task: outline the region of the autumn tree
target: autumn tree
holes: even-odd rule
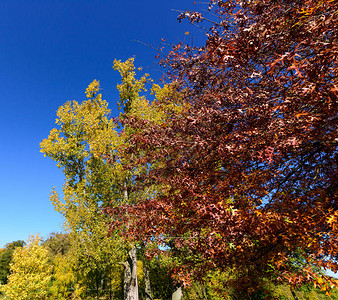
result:
[[[71,297],[78,297],[83,294],[83,290],[77,282],[77,277],[74,268],[76,260],[72,257],[73,253],[69,251],[71,246],[70,235],[66,233],[51,232],[41,243],[44,248],[48,250],[49,256],[49,261],[53,268],[52,277],[52,281],[50,287],[49,286],[50,299],[68,299]]]
[[[52,191],[51,200],[55,207],[65,218],[71,246],[69,252],[74,258],[74,271],[88,288],[96,289],[97,296],[108,286],[112,287],[113,278],[120,269],[117,265],[124,266],[125,270],[124,283],[124,299],[136,299],[138,295],[136,247],[138,240],[127,243],[119,235],[119,230],[111,230],[108,235],[110,217],[102,209],[107,207],[114,208],[124,204],[134,204],[137,198],[150,194],[155,194],[156,186],[149,186],[145,189],[140,188],[136,190],[132,189],[135,177],[148,171],[148,166],[139,164],[129,168],[130,157],[124,153],[129,144],[129,139],[138,130],[129,126],[125,126],[112,117],[106,101],[101,98],[99,82],[95,80],[88,86],[86,92],[87,100],[81,102],[69,101],[58,109],[57,128],[52,129],[48,138],[42,141],[40,145],[42,153],[56,161],[65,174],[65,184],[63,190],[63,200],[55,190]],[[146,74],[139,79],[136,78],[134,59],[129,59],[125,62],[114,60],[114,69],[121,74],[121,83],[117,85],[120,96],[118,103],[120,111],[120,122],[128,116],[159,123],[162,119],[163,111],[157,107],[152,107],[150,102],[141,93],[146,91],[146,83],[151,81]],[[152,85],[152,92],[158,97],[171,88],[165,87],[161,88],[157,85]],[[54,247],[52,238],[48,243],[49,247]],[[145,286],[149,290],[149,281]],[[127,228],[129,223],[124,223]]]
[[[65,183],[63,189],[63,200],[54,189],[51,194],[51,200],[55,207],[65,218],[65,228],[68,232],[73,268],[77,277],[77,281],[82,283],[82,288],[95,291],[98,296],[104,289],[110,289],[111,283],[112,267],[123,258],[124,247],[116,235],[112,237],[108,237],[107,217],[101,213],[101,206],[113,205],[111,201],[119,202],[123,194],[117,174],[119,173],[118,167],[110,165],[102,158],[108,153],[114,152],[116,147],[119,143],[119,138],[114,121],[109,117],[110,111],[107,103],[99,92],[99,82],[94,80],[86,90],[87,100],[80,103],[76,101],[68,102],[59,108],[57,115],[58,128],[52,129],[48,138],[41,142],[41,152],[55,160],[65,175]],[[47,240],[49,247],[54,247],[53,240]]]
[[[61,300],[79,297],[84,294],[83,286],[77,283],[78,278],[77,277],[74,268],[73,258],[71,256],[71,252],[64,255],[59,253],[54,256],[52,260],[53,270],[52,283],[49,289],[50,295],[50,299],[56,299]]]
[[[123,121],[132,119],[141,120],[146,123],[151,122],[158,124],[165,122],[168,118],[168,108],[172,112],[179,113],[182,109],[182,98],[175,90],[172,86],[165,85],[161,87],[157,84],[153,84],[148,74],[143,75],[140,79],[136,79],[136,75],[134,63],[134,59],[129,59],[125,62],[114,60],[114,69],[120,73],[121,77],[121,83],[116,85],[120,96],[118,106],[121,112],[118,120],[122,127],[119,136],[121,140],[116,152],[112,154],[107,154],[105,157],[112,166],[118,166],[121,171],[119,177],[123,185],[123,198],[119,205],[111,205],[105,209],[105,213],[125,205],[134,205],[141,199],[158,193],[160,187],[155,184],[144,187],[140,186],[134,188],[136,178],[148,173],[152,166],[141,163],[133,164],[134,158],[140,155],[136,153],[129,155],[127,152],[130,146],[129,141],[141,130],[134,126],[130,126]],[[136,238],[130,245],[132,246],[128,254],[128,258],[123,264],[125,268],[124,293],[124,299],[135,299],[136,292],[138,285],[136,275],[139,272],[136,270],[137,252],[142,261],[144,278],[145,299],[148,300],[152,299],[151,285],[149,272],[151,268],[151,263],[142,255],[144,251],[144,244],[139,245],[139,241]],[[146,83],[151,84],[150,92],[157,99],[161,99],[171,95],[176,97],[177,101],[174,105],[165,103],[161,106],[153,105],[154,102],[149,101],[145,95],[147,91]],[[126,219],[120,218],[116,220],[125,228],[129,228],[132,224],[127,217]],[[112,228],[111,232],[113,232],[118,228]]]
[[[170,117],[166,122],[158,123],[130,117],[124,121],[126,125],[139,131],[129,140],[130,146],[127,152],[135,157],[134,163],[152,166],[149,172],[139,177],[140,186],[156,185],[161,187],[161,192],[141,199],[133,206],[128,205],[118,211],[112,211],[113,226],[117,226],[115,215],[123,216],[133,224],[127,228],[126,233],[149,242],[158,239],[173,245],[177,255],[175,273],[188,285],[192,277],[202,277],[207,269],[235,269],[238,276],[231,284],[246,297],[267,278],[277,282],[285,282],[293,286],[312,281],[324,289],[337,283],[315,272],[320,268],[338,270],[336,255],[338,251],[337,231],[338,227],[337,192],[338,174],[337,127],[338,59],[337,30],[338,2],[329,0],[279,1],[210,1],[208,16],[198,12],[185,11],[179,16],[179,20],[187,19],[192,23],[211,24],[203,47],[177,44],[162,62],[167,69],[169,79],[187,103],[179,115],[168,109]],[[176,98],[168,96],[157,100],[153,105],[175,105]],[[300,253],[301,264],[293,259]]]
[[[49,262],[48,250],[39,244],[41,240],[38,235],[37,237],[32,236],[27,242],[24,247],[17,247],[14,252],[10,270],[12,271],[8,279],[8,283],[1,287],[7,297],[8,296],[13,299],[23,300],[34,299],[46,299],[48,295],[48,290],[51,279],[52,267]]]
[[[0,284],[5,284],[7,283],[7,279],[10,274],[10,264],[12,260],[13,253],[15,249],[15,248],[24,246],[25,242],[21,240],[19,240],[6,244],[4,248],[0,250]]]

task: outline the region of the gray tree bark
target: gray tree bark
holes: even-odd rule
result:
[[[127,180],[125,180],[123,186],[123,188],[124,200],[126,204],[128,201],[128,191],[127,184]]]
[[[181,300],[183,295],[182,288],[183,287],[179,287],[172,295],[172,300]]]
[[[138,300],[138,290],[137,271],[137,267],[136,250],[137,249],[133,248],[129,251],[129,256],[126,262],[122,263],[123,264],[125,268],[124,273],[124,300]]]
[[[125,267],[124,272],[124,300],[138,300],[138,290],[137,269],[137,265],[136,248],[134,247],[129,251],[128,256],[129,256],[126,262],[122,263]],[[127,179],[125,179],[123,185],[123,189],[124,199],[125,203],[128,203],[128,198]]]
[[[144,273],[145,289],[145,300],[152,300],[152,295],[150,282],[149,271],[147,267],[145,265],[143,268]]]

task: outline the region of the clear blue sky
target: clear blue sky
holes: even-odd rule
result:
[[[49,201],[49,193],[55,185],[61,190],[63,182],[63,175],[52,160],[43,157],[39,150],[39,144],[54,126],[57,108],[68,100],[83,100],[86,87],[94,79],[100,80],[103,91],[103,96],[110,104],[111,109],[115,110],[117,98],[116,86],[120,77],[112,68],[114,58],[125,60],[132,56],[136,56],[136,66],[143,66],[146,72],[159,76],[155,50],[134,41],[135,40],[158,46],[163,38],[174,44],[188,37],[184,34],[187,30],[191,32],[195,28],[185,22],[180,25],[177,21],[178,12],[170,10],[194,9],[193,0],[149,0],[145,1],[133,0],[22,0],[0,1],[0,99],[1,103],[0,118],[0,172],[0,248],[9,242],[21,239],[26,240],[29,235],[39,233],[44,237],[54,231],[60,231],[62,220]]]

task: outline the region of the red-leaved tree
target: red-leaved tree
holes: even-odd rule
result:
[[[189,282],[190,276],[201,276],[210,269],[236,270],[236,288],[249,290],[260,285],[263,278],[286,282],[293,286],[312,281],[325,288],[325,281],[315,271],[323,268],[337,271],[338,235],[337,175],[338,161],[337,101],[338,89],[338,2],[331,0],[272,1],[268,0],[211,1],[209,9],[213,17],[204,47],[196,48],[186,45],[176,45],[162,62],[167,66],[169,79],[187,103],[181,114],[168,114],[169,118],[160,125],[131,118],[124,120],[130,126],[137,128],[139,133],[134,136],[126,153],[149,167],[149,172],[139,178],[140,185],[158,185],[158,192],[132,206],[109,212],[129,220],[128,234],[147,241],[157,238],[169,243],[177,256],[177,265],[173,268],[183,282]],[[207,22],[201,13],[186,11],[179,16],[179,20],[186,18],[192,23]],[[157,104],[170,103],[176,100],[164,96]],[[332,280],[326,282],[327,286],[334,284]],[[116,220],[112,226],[118,225]]]

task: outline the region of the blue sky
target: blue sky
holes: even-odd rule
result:
[[[124,60],[135,55],[137,66],[141,66],[155,78],[160,74],[155,57],[156,53],[151,47],[147,47],[135,40],[157,47],[163,38],[172,43],[176,43],[192,36],[186,37],[185,31],[194,31],[199,34],[199,30],[184,22],[179,24],[177,20],[178,12],[171,9],[182,10],[196,8],[191,0],[152,1],[120,0],[40,0],[0,1],[0,86],[1,90],[0,131],[1,142],[0,153],[0,248],[9,242],[21,239],[26,240],[29,235],[39,233],[45,237],[51,232],[60,231],[62,220],[49,201],[49,193],[55,185],[61,190],[63,182],[63,175],[52,160],[43,157],[39,150],[39,144],[55,126],[56,109],[68,100],[85,100],[84,90],[93,79],[100,80],[104,98],[109,102],[114,115],[118,96],[115,85],[119,82],[119,74],[112,69],[114,58]]]

